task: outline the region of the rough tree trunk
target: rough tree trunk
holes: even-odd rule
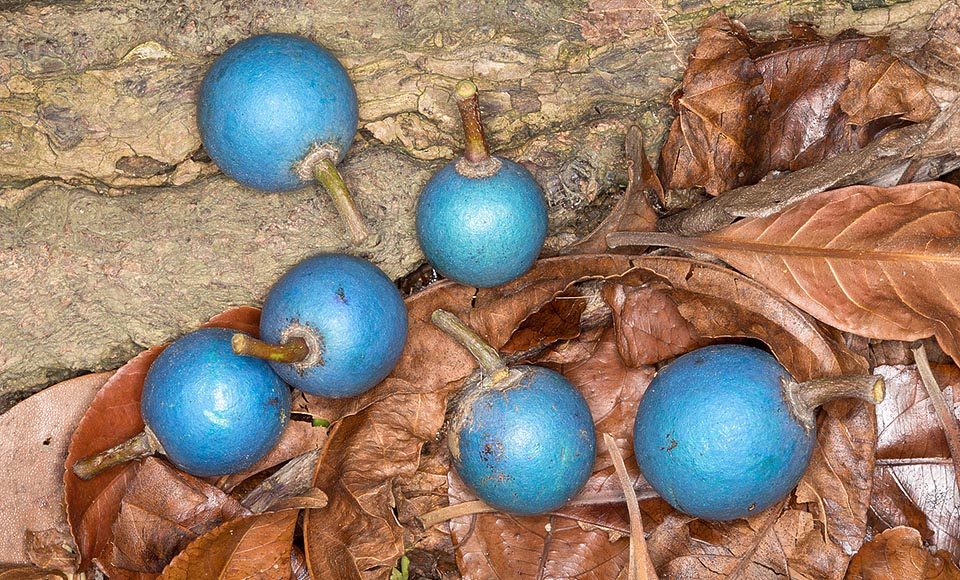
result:
[[[402,276],[423,260],[413,237],[412,211],[416,196],[432,171],[456,155],[461,139],[450,90],[463,77],[476,79],[493,148],[528,164],[545,188],[551,208],[551,244],[558,247],[589,230],[620,193],[625,176],[621,144],[628,125],[638,124],[655,150],[672,118],[669,95],[677,85],[699,24],[722,7],[703,0],[628,0],[451,2],[324,0],[165,1],[0,2],[0,395],[31,391],[84,371],[116,367],[143,348],[169,340],[232,305],[258,304],[273,281],[291,264],[318,250],[350,251],[331,202],[311,188],[286,194],[263,194],[242,187],[222,176],[203,154],[194,120],[194,94],[205,69],[228,45],[257,32],[299,32],[329,47],[348,67],[361,101],[361,131],[343,167],[345,179],[383,240],[370,257],[392,277]],[[757,33],[780,33],[790,18],[814,22],[826,36],[848,27],[892,35],[894,47],[910,50],[939,2],[924,0],[779,1],[755,0],[727,5],[724,9]]]

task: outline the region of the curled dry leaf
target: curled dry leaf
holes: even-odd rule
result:
[[[240,503],[209,483],[175,469],[164,461],[150,457],[145,460],[128,486],[120,505],[119,513],[112,526],[113,540],[113,553],[109,561],[112,567],[157,574],[192,540],[226,522],[250,513]]]
[[[165,569],[159,580],[238,580],[252,578],[267,580],[288,580],[291,575],[291,549],[299,511],[295,509],[254,515],[232,520],[191,542]]]
[[[880,366],[875,370],[885,378],[888,396],[877,408],[879,435],[877,445],[876,479],[878,483],[872,497],[871,510],[881,523],[888,526],[909,525],[918,529],[927,541],[951,554],[954,559],[960,561],[960,495],[957,489],[947,443],[915,366]],[[946,397],[954,396],[958,383],[953,383],[943,391]],[[953,412],[960,417],[956,403]]]
[[[945,551],[933,553],[923,546],[920,533],[916,529],[905,527],[896,527],[884,531],[865,545],[851,561],[845,580],[960,580],[960,571]]]
[[[691,323],[680,314],[678,307],[667,291],[654,285],[650,286],[625,286],[621,284],[609,284],[603,287],[604,299],[613,308],[617,342],[620,354],[627,365],[633,367],[652,364],[681,354],[705,342]]]
[[[744,219],[716,232],[697,238],[684,238],[667,234],[613,234],[608,240],[613,244],[659,244],[712,253],[780,294],[822,322],[845,331],[872,338],[909,341],[932,336],[954,361],[960,361],[960,343],[956,334],[960,324],[960,221],[960,188],[941,182],[926,182],[888,188],[855,186],[817,194],[769,217]]]
[[[678,114],[660,154],[659,174],[664,187],[676,189],[704,187],[711,195],[756,182],[772,171],[796,171],[842,152],[862,148],[885,129],[896,123],[927,120],[938,112],[938,107],[926,90],[923,76],[886,51],[886,39],[845,32],[831,39],[820,38],[809,27],[795,26],[790,37],[762,43],[752,38],[742,24],[719,13],[709,18],[700,31],[700,40],[691,57],[680,89],[673,101]]]
[[[69,531],[63,509],[63,465],[72,432],[96,393],[113,373],[99,373],[79,377],[48,388],[21,402],[0,416],[0,531],[0,561],[9,564],[37,564],[43,567],[52,566],[49,561],[37,561],[41,554],[60,542],[31,543],[33,550],[25,550],[25,535],[30,531],[39,532],[50,530],[57,535],[67,535]],[[70,563],[63,561],[55,567],[68,573],[77,571],[74,553]]]
[[[66,573],[74,573],[78,570],[79,556],[71,536],[64,522],[64,526],[40,531],[27,531],[24,542],[26,552],[32,564],[40,568],[56,570]]]

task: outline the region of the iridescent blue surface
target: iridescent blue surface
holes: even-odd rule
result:
[[[278,442],[289,420],[291,403],[290,390],[264,361],[250,357],[234,355],[230,341],[236,331],[220,328],[205,328],[187,334],[167,347],[151,365],[145,379],[141,401],[143,419],[160,441],[170,461],[186,472],[203,477],[234,473],[248,467],[266,455]]]
[[[211,158],[224,173],[242,184],[265,191],[293,190],[307,184],[296,174],[296,166],[312,148],[326,144],[335,152],[334,162],[342,161],[354,138],[358,121],[358,105],[355,91],[345,69],[330,52],[306,38],[285,34],[267,34],[249,38],[234,45],[217,58],[201,83],[198,105],[198,125],[203,145]]]
[[[709,520],[730,520],[755,514],[777,503],[795,487],[808,465],[815,443],[815,433],[806,431],[793,417],[781,393],[781,378],[790,376],[776,359],[765,351],[749,346],[728,344],[704,347],[683,355],[659,371],[640,401],[634,431],[634,446],[637,462],[645,478],[663,498],[680,511]]]
[[[465,285],[477,287],[493,287],[517,278],[530,268],[540,253],[547,232],[547,206],[541,189],[531,174],[520,165],[505,159],[498,158],[503,165],[495,175],[482,178],[466,177],[457,172],[456,161],[446,165],[429,180],[419,198],[416,210],[416,230],[420,246],[431,265],[442,275]]]

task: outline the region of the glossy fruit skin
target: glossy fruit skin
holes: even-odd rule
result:
[[[472,395],[464,395],[451,422],[450,446],[455,470],[470,490],[486,503],[503,512],[520,515],[535,515],[558,509],[577,494],[592,473],[595,459],[596,441],[593,421],[587,404],[579,390],[560,374],[542,367],[521,364],[511,370],[524,374],[519,382],[507,387],[478,388]]]
[[[430,264],[442,275],[467,286],[492,287],[511,281],[529,270],[539,254],[545,240],[547,228],[547,206],[542,191],[533,176],[519,164],[496,157],[503,164],[496,174],[481,178],[467,177],[458,173],[456,161],[446,165],[429,180],[419,197],[415,217],[417,237],[421,248]]]
[[[341,398],[359,395],[382,381],[391,371],[400,357],[406,340],[408,325],[406,305],[397,287],[378,267],[366,260],[345,254],[330,253],[312,256],[291,268],[274,284],[264,301],[260,325],[261,339],[273,343],[282,343],[285,331],[292,326],[309,329],[320,339],[322,363],[303,367],[296,364],[270,362],[274,371],[290,385],[310,394],[332,398]]]
[[[232,352],[231,339],[236,331],[220,328],[204,328],[185,335],[166,348],[151,365],[145,378],[141,401],[141,411],[145,423],[159,439],[169,460],[184,471],[202,477],[231,474],[251,466],[274,448],[286,428],[290,415],[291,398],[289,389],[262,360],[236,355]]]
[[[358,122],[358,103],[354,87],[344,68],[330,52],[306,38],[287,34],[263,34],[238,42],[216,59],[202,81],[198,101],[198,125],[203,145],[211,158],[225,174],[242,184],[264,191],[285,191],[303,187],[307,183],[297,175],[296,166],[315,146],[328,145],[332,151],[334,164],[342,160],[354,139]]]
[[[730,520],[756,514],[780,501],[796,486],[807,467],[815,444],[815,432],[806,430],[793,416],[783,397],[781,379],[793,379],[772,355],[758,348],[733,343],[698,348],[678,358],[659,371],[640,400],[634,431],[634,450],[639,467],[646,479],[663,498],[680,511],[708,520]]]

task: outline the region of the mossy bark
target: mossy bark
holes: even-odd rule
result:
[[[394,278],[412,270],[422,258],[414,240],[412,217],[416,196],[432,172],[460,152],[461,136],[452,90],[459,80],[470,77],[477,83],[491,150],[526,163],[544,187],[551,209],[551,245],[559,246],[590,230],[621,191],[626,178],[622,149],[627,126],[638,123],[654,152],[673,116],[669,103],[700,24],[721,7],[759,34],[781,32],[789,19],[813,21],[826,36],[851,26],[868,33],[887,33],[907,49],[941,2],[740,1],[722,6],[705,0],[623,1],[611,0],[470,2],[395,0],[385,2],[258,0],[212,2],[148,0],[129,2],[0,2],[0,196],[0,394],[34,390],[83,371],[117,367],[141,349],[177,337],[230,305],[258,304],[273,281],[291,264],[317,251],[350,251],[349,237],[329,198],[311,188],[287,194],[263,194],[242,187],[222,176],[203,153],[194,121],[194,97],[208,64],[231,43],[256,33],[271,31],[301,33],[329,47],[348,67],[361,101],[361,132],[341,171],[381,242],[370,257]]]

